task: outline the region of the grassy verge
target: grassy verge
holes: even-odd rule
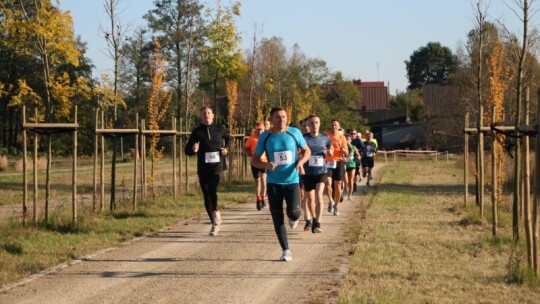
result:
[[[0,224],[0,286],[7,283],[16,281],[24,277],[65,261],[86,255],[97,250],[114,245],[126,240],[158,230],[179,220],[199,215],[206,219],[202,199],[197,190],[180,197],[177,201],[170,197],[162,197],[140,203],[140,208],[136,211],[132,211],[129,201],[120,202],[116,211],[99,214],[93,213],[86,209],[81,210],[79,215],[80,223],[74,227],[71,223],[71,209],[67,207],[59,207],[54,210],[48,223],[41,222],[35,226],[23,227],[16,220]],[[245,202],[252,194],[252,184],[248,182],[244,183],[232,183],[222,182],[218,193],[221,206]]]
[[[540,303],[540,296],[538,284],[516,284],[527,274],[522,272],[524,262],[522,245],[514,246],[511,237],[511,225],[508,221],[508,208],[503,206],[498,238],[492,238],[489,218],[481,220],[474,205],[468,208],[462,207],[463,201],[462,170],[455,162],[404,161],[385,166],[375,192],[364,198],[363,208],[359,210],[360,226],[350,227],[351,239],[355,244],[349,272],[340,290],[338,303]]]

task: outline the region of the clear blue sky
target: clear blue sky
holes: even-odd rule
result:
[[[404,91],[408,85],[404,63],[414,51],[430,42],[438,42],[455,52],[458,46],[465,43],[467,34],[474,26],[474,5],[477,1],[468,0],[242,0],[241,17],[236,21],[243,38],[243,49],[251,48],[251,39],[257,25],[257,37],[281,37],[289,51],[296,42],[308,58],[318,58],[324,60],[332,71],[340,71],[348,78],[362,79],[364,81],[383,81],[388,84],[393,95],[397,90]],[[61,0],[61,9],[71,11],[75,27],[75,33],[88,43],[88,56],[96,66],[95,77],[112,69],[112,62],[106,55],[106,45],[104,39],[99,37],[99,25],[107,25],[107,17],[103,7],[104,0]],[[147,24],[141,17],[153,7],[153,0],[122,0],[120,19],[132,29]],[[489,20],[500,19],[514,33],[521,33],[519,21],[515,14],[509,7],[515,7],[512,0],[492,0],[487,11]],[[531,25],[537,27],[538,18],[532,20]],[[216,2],[207,0],[201,2],[212,4]],[[221,2],[227,4],[227,0]]]

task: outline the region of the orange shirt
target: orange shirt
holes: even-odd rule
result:
[[[348,148],[347,142],[345,136],[339,133],[335,135],[331,132],[326,132],[325,134],[329,136],[333,146],[334,151],[332,156],[326,156],[326,161],[339,161],[343,159],[341,148],[342,147]]]
[[[255,133],[248,137],[248,138],[245,143],[245,148],[249,149],[251,155],[253,155],[255,152],[259,136],[259,135]],[[266,155],[262,155],[260,159],[264,162],[268,162],[267,161]]]

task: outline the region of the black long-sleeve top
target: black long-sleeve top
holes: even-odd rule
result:
[[[224,156],[219,153],[220,157],[220,161],[214,163],[206,161],[207,157],[206,153],[211,152],[220,152],[221,148],[226,147],[230,152],[231,137],[228,130],[224,126],[211,124],[211,125],[200,124],[200,125],[193,129],[187,142],[185,148],[185,153],[190,156],[197,154],[197,172],[199,176],[218,175],[224,170],[226,170],[226,156]],[[199,149],[196,154],[193,150],[193,144],[199,141]]]

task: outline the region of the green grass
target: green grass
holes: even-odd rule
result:
[[[157,199],[140,202],[138,210],[133,211],[130,202],[126,200],[118,202],[117,210],[113,212],[93,213],[87,208],[80,210],[77,225],[73,225],[71,219],[71,209],[66,207],[59,207],[52,211],[49,221],[45,223],[42,218],[36,225],[22,226],[18,221],[14,220],[0,224],[0,285],[16,281],[24,277],[65,261],[86,255],[97,250],[111,246],[123,241],[147,234],[165,227],[182,219],[193,217],[204,213],[204,207],[198,190],[179,197],[176,201],[171,197],[161,196]],[[250,181],[245,183],[237,182],[230,183],[222,182],[218,191],[221,206],[245,202],[252,194],[252,185]]]

